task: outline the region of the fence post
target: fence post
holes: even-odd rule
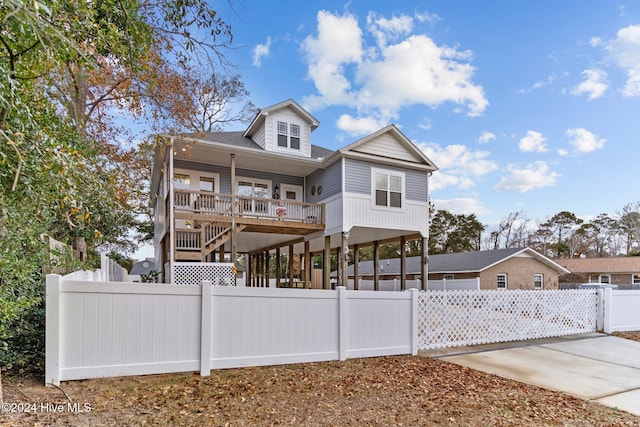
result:
[[[201,335],[200,376],[209,376],[211,368],[211,357],[212,313],[212,297],[211,293],[212,285],[211,281],[205,281],[207,280],[201,282]]]
[[[596,329],[605,333],[609,334],[613,332],[612,317],[612,308],[613,304],[612,302],[613,290],[610,288],[603,289],[598,289],[598,302],[600,307],[601,307],[598,311],[598,317],[600,321],[600,325]]]
[[[338,286],[337,289],[338,294],[339,314],[339,360],[344,362],[347,358],[347,349],[348,343],[347,339],[348,329],[348,322],[347,299],[347,292],[345,286]]]
[[[480,277],[476,277],[477,286],[477,290],[478,290],[482,289],[480,287]]]
[[[415,288],[410,289],[411,301],[411,323],[410,327],[411,333],[411,347],[412,345],[411,354],[415,356],[418,354],[418,297],[419,291]]]
[[[50,274],[46,276],[46,291],[45,336],[45,386],[53,385],[60,386],[60,370],[61,348],[60,338],[61,334],[61,320],[62,310],[60,306],[60,292],[61,276],[57,274]]]

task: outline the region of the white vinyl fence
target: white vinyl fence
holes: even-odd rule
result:
[[[45,383],[58,385],[60,381],[101,377],[195,371],[207,376],[211,369],[334,360],[362,357],[404,354],[417,354],[418,350],[586,333],[602,330],[608,332],[640,329],[640,291],[582,290],[418,291],[414,289],[402,292],[331,290],[252,288],[228,286],[213,286],[209,280],[197,285],[121,283],[86,280],[78,273],[68,276],[48,275],[46,290],[46,354]]]
[[[429,349],[521,340],[595,332],[598,318],[597,290],[485,290],[483,291],[428,291],[419,293],[419,316],[418,336],[420,349]]]
[[[100,377],[193,371],[208,375],[211,369],[273,364],[336,360],[359,357],[404,354],[417,354],[417,291],[395,293],[337,290],[242,288],[227,286],[213,286],[208,282],[193,286],[164,284],[119,283],[72,280],[55,275],[48,275],[46,293],[46,354],[45,383],[58,385],[60,381]]]
[[[640,330],[640,290],[613,290],[609,288],[603,290],[604,300],[603,309],[604,325],[604,333],[610,333],[620,331],[636,331]]]

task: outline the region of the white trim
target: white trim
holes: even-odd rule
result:
[[[296,193],[296,197],[295,201],[304,202],[304,190],[302,186],[291,184],[281,183],[279,184],[280,190],[280,198],[283,200],[291,200],[286,198],[286,191],[293,191]]]
[[[200,191],[200,178],[214,178],[214,187],[213,192],[218,193],[220,192],[220,174],[189,169],[175,168],[171,176],[172,182],[175,174],[189,175],[190,179],[189,191]]]
[[[534,276],[534,284],[533,288],[536,289],[544,289],[544,274],[542,273],[535,273]],[[537,281],[535,277],[540,276],[540,287],[536,286]]]
[[[406,176],[404,172],[386,169],[371,167],[371,192],[370,196],[372,209],[377,210],[384,210],[396,212],[405,212],[406,208]],[[401,207],[395,207],[378,205],[376,202],[376,175],[381,175],[400,177],[401,181]],[[390,192],[390,188],[388,188],[387,193],[389,196]],[[390,199],[386,201],[390,204]],[[390,186],[390,179],[388,185]]]
[[[496,289],[500,290],[507,289],[508,289],[508,277],[507,273],[497,273],[496,276]],[[504,276],[504,287],[497,286],[499,285],[499,278],[500,276]]]
[[[273,151],[275,152],[288,153],[296,155],[304,154],[303,145],[304,145],[302,136],[304,125],[299,122],[287,121],[284,119],[275,118],[275,126],[273,126],[274,137],[273,138]],[[299,131],[298,136],[299,148],[291,148],[291,126],[297,126]],[[285,124],[287,129],[286,137],[287,139],[287,146],[281,146],[278,139],[279,135],[286,135],[280,133],[278,128],[280,123]]]

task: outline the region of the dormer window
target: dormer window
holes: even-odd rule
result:
[[[285,122],[277,121],[277,137],[278,141],[277,143],[279,147],[295,149],[300,150],[300,125],[290,124]]]

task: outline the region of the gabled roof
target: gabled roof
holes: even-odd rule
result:
[[[246,137],[250,137],[262,124],[265,120],[266,116],[275,111],[286,108],[291,108],[299,115],[305,119],[310,125],[313,132],[319,125],[319,121],[293,100],[289,99],[279,103],[263,109],[261,109],[243,134]]]
[[[608,258],[584,258],[564,259],[558,260],[558,263],[573,273],[640,273],[640,257],[612,257]]]
[[[569,273],[565,268],[546,257],[527,247],[456,253],[429,255],[428,273],[478,273],[505,261],[510,258],[519,256],[532,257],[562,273]],[[386,260],[380,260],[380,274],[389,275],[400,275],[400,258],[394,258]],[[406,258],[406,273],[411,274],[421,274],[421,256]],[[373,261],[364,261],[359,264],[359,275],[373,275]],[[353,264],[348,268],[349,274],[353,274]]]
[[[339,150],[342,155],[368,159],[374,159],[378,161],[382,158],[389,160],[393,160],[413,163],[424,166],[433,171],[438,169],[436,165],[412,142],[394,125],[391,124]],[[383,142],[384,150],[378,142],[382,140],[385,136],[390,138]],[[392,145],[388,144],[391,140],[394,144]]]

